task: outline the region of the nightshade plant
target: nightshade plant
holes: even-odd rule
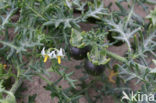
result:
[[[79,103],[79,99],[83,97],[90,103],[103,102],[105,96],[109,96],[113,99],[115,103],[121,103],[122,91],[124,91],[128,94],[132,91],[136,93],[141,92],[144,94],[156,94],[156,68],[152,68],[151,65],[156,63],[156,7],[152,10],[147,7],[156,5],[155,0],[117,0],[113,3],[119,9],[112,10],[112,4],[110,1],[109,5],[105,5],[106,0],[88,0],[84,1],[78,0],[1,0],[0,3],[0,103],[16,103],[16,92],[20,87],[24,79],[30,79],[34,76],[38,76],[48,84],[44,88],[51,92],[51,99],[58,98],[58,103]],[[76,66],[77,69],[82,68],[84,75],[79,78],[73,80],[71,76],[75,75],[74,70],[67,72],[69,68],[61,64],[61,57],[66,56],[63,60],[65,62],[70,62],[69,47],[72,46],[80,48],[87,46],[92,50],[88,51],[86,59],[90,61],[94,65],[104,65],[105,71],[110,71],[110,73],[106,75],[104,71],[101,75],[95,76],[88,82],[89,76],[84,70],[82,64],[84,65],[84,60],[80,65]],[[116,53],[111,52],[108,48],[114,45],[107,40],[107,35],[110,35],[109,32],[117,33],[118,35],[112,37],[117,41],[119,40],[125,43],[127,51],[125,52],[124,56],[121,56]],[[83,31],[79,24],[84,23],[89,24],[91,20],[95,24],[90,31]],[[140,6],[147,15],[145,18],[136,13],[135,8],[136,6]],[[61,76],[55,81],[48,80],[50,76],[49,72],[53,72]],[[69,84],[69,88],[63,88],[57,85],[63,79]],[[133,90],[130,86],[131,83],[135,86],[142,84],[139,89]],[[34,103],[35,94],[33,97],[29,97],[29,103]],[[95,92],[96,96],[89,95],[90,88]],[[48,59],[51,65],[46,70],[45,66]],[[129,103],[137,103],[137,101],[125,101]],[[151,103],[145,100],[138,103]],[[97,88],[97,82],[100,82],[100,88]],[[75,16],[75,11],[78,11],[79,15]],[[114,75],[117,79],[113,79]],[[151,102],[156,103],[156,100]],[[62,48],[59,50],[55,48]],[[127,5],[122,5],[124,3]],[[132,80],[136,81],[131,82]]]

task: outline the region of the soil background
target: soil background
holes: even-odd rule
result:
[[[58,102],[57,98],[51,99],[50,94],[50,92],[45,90],[44,87],[46,84],[43,80],[38,77],[34,76],[32,79],[32,81],[26,80],[25,79],[22,85],[22,88],[26,88],[26,90],[22,90],[24,91],[21,93],[20,99],[18,99],[18,103],[22,103],[23,100],[25,102],[23,103],[27,103],[28,99],[28,97],[34,94],[37,94],[37,96],[35,100],[35,103],[58,103]],[[67,62],[63,62],[62,65],[69,67],[69,70],[67,72],[75,71],[73,72],[75,72],[72,77],[74,79],[76,79],[82,76],[83,74],[82,72],[84,71],[83,68],[78,70],[74,68],[76,67],[75,66],[80,64],[81,61],[78,61],[71,59],[71,61]],[[125,55],[123,54],[127,51],[127,47],[125,44],[119,47],[115,47],[113,46],[107,49],[122,56]],[[94,25],[95,24],[80,23],[81,28],[85,31],[89,31]],[[136,5],[135,10],[136,14],[138,14],[144,17],[147,15],[142,9],[141,7],[137,6]],[[112,10],[116,10],[117,8],[114,3],[115,0],[104,0],[104,4],[107,5],[111,2],[113,2]],[[50,80],[52,81],[56,81],[59,77],[58,75],[54,73],[50,73]],[[115,101],[113,101],[111,97],[107,96],[108,97],[103,97],[105,98],[103,102],[104,103],[115,103]],[[68,86],[67,82],[64,80],[62,80],[59,85],[64,86],[62,87],[67,88]],[[81,103],[88,103],[84,97],[83,97],[78,101]],[[140,87],[138,86],[133,85],[133,81],[132,83],[132,88],[136,89]],[[92,95],[96,94],[91,90],[87,91]],[[47,64],[47,68],[49,66],[50,62],[48,62]],[[154,7],[150,6],[149,7],[153,10]],[[125,6],[128,4],[122,4]],[[74,15],[78,15],[80,14],[76,14]],[[89,77],[90,79],[93,77]],[[154,66],[153,64],[152,68]]]

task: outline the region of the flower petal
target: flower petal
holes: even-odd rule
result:
[[[50,52],[48,55],[50,58],[53,58],[53,56],[55,53],[55,51]]]
[[[59,56],[64,57],[65,55],[64,56],[64,51],[61,47],[60,50],[57,51],[57,56]]]
[[[57,51],[53,51],[53,53],[51,57],[52,58],[57,58],[57,54],[55,52]]]
[[[45,54],[45,47],[44,47],[41,52],[41,55],[44,56]]]

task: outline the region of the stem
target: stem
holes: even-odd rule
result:
[[[37,75],[42,79],[46,81],[45,82],[49,85],[53,84],[52,83],[50,80],[44,77],[40,74]]]
[[[11,89],[10,88],[10,92],[12,92],[14,94],[20,86],[22,83],[22,79],[16,79],[16,80]]]
[[[132,6],[132,7],[130,11],[130,12],[126,21],[125,27],[127,27],[128,24],[130,19],[132,16],[134,9],[135,3],[133,1]]]
[[[46,21],[48,20],[39,13],[31,7],[26,3],[26,5],[30,10],[31,8],[32,12],[34,12],[37,16],[42,18],[42,19]]]
[[[106,55],[107,55],[115,59],[120,61],[121,62],[127,63],[129,61],[127,59],[123,57],[111,52],[107,50],[105,50]],[[149,70],[152,69],[146,66],[140,64],[136,62],[134,62],[134,64],[139,66],[139,67],[143,69],[147,69],[148,68]]]
[[[15,82],[10,90],[10,93],[11,91],[14,95],[16,93],[17,89],[21,86],[23,78],[21,76],[19,79],[18,77],[15,81]],[[24,74],[28,73],[30,70],[29,68]],[[10,97],[8,94],[6,97],[6,99]]]
[[[1,25],[2,28],[4,28],[5,24],[7,24],[12,15],[14,14],[17,9],[18,8],[15,8],[11,10],[6,17]]]
[[[122,62],[127,62],[127,59],[123,57],[109,51],[105,50],[105,53],[109,56]]]
[[[89,89],[96,81],[95,80],[89,84],[88,85],[88,86],[77,93],[72,97],[79,95]]]

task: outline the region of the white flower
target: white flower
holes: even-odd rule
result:
[[[53,51],[51,52],[52,56],[51,54],[50,59],[57,58],[56,53],[55,55],[55,51]]]
[[[44,47],[41,52],[41,55],[44,56],[45,54],[45,47]]]
[[[45,47],[44,47],[41,52],[41,54],[44,58],[44,62],[46,62],[48,58],[53,59],[53,58],[57,58],[58,60],[58,64],[61,64],[61,57],[64,57],[65,55],[65,53],[63,49],[61,47],[60,50],[57,50],[57,49],[53,51],[50,51],[50,48],[46,53],[45,51]]]
[[[63,49],[61,47],[59,51],[58,49],[57,52],[56,56],[58,60],[58,64],[61,64],[61,57],[64,57],[65,55],[65,53]]]
[[[44,62],[46,62],[48,58],[52,59],[53,55],[55,52],[53,50],[51,53],[49,49],[46,53],[45,51],[45,47],[44,47],[41,52],[41,54],[44,58]]]
[[[59,56],[64,57],[65,55],[65,53],[63,49],[61,47],[60,50],[57,51],[57,56]]]

